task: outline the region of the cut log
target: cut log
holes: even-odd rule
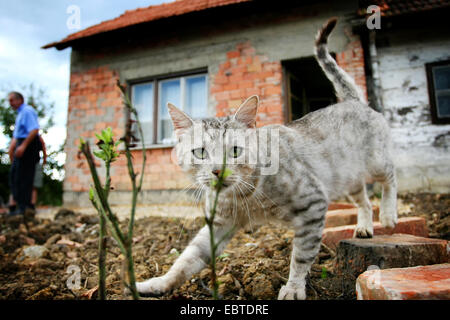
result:
[[[351,239],[340,241],[337,251],[336,272],[342,274],[352,275],[356,277],[360,274],[366,271],[369,267],[381,269],[411,267],[421,265],[427,265],[445,263],[449,261],[447,249],[448,244],[446,240],[434,239],[420,237],[404,234],[396,234],[392,235],[386,235],[376,236],[370,239]]]

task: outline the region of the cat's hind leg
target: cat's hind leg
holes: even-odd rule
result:
[[[373,234],[373,214],[372,207],[367,195],[365,182],[363,181],[354,192],[350,193],[350,196],[357,206],[358,210],[357,219],[357,224],[356,228],[354,232],[354,237],[359,238],[372,238]]]
[[[383,227],[394,228],[396,224],[398,219],[397,212],[397,183],[394,165],[389,161],[385,166],[383,174],[374,178],[382,184],[382,197],[380,205],[380,221]]]

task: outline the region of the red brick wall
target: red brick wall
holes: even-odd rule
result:
[[[78,192],[88,191],[91,182],[90,173],[84,157],[78,155],[79,137],[90,141],[91,147],[95,148],[95,134],[108,127],[112,128],[117,140],[124,134],[125,117],[121,94],[116,85],[118,74],[106,66],[102,66],[82,72],[72,72],[70,82],[70,92],[68,113],[66,155],[64,190]],[[171,161],[172,148],[148,149],[143,189],[181,189],[187,186],[188,182],[178,166]],[[111,170],[112,186],[117,190],[131,190],[131,186],[125,156],[121,156],[113,165]],[[139,150],[133,150],[133,154],[135,169],[137,173],[141,171],[143,152]],[[102,177],[104,171],[99,167],[102,162],[98,161],[98,170]]]
[[[82,137],[85,139],[92,138],[94,134],[109,126],[113,128],[115,134],[120,136],[123,132],[123,126],[119,126],[120,116],[112,117],[113,116],[105,117],[106,113],[111,114],[122,114],[120,92],[116,91],[115,83],[118,78],[116,73],[106,67],[98,67],[82,72],[72,72],[70,79],[70,87],[68,113],[67,128],[67,140],[65,148],[66,155],[64,189],[70,191],[85,191],[88,189],[90,182],[89,170],[84,160],[78,157],[78,152],[79,138]],[[108,120],[110,121],[102,121],[102,119]],[[94,141],[90,139],[91,143]]]
[[[121,95],[115,84],[120,75],[106,65],[79,72],[72,72],[70,82],[70,93],[67,125],[68,129],[66,148],[66,175],[63,190],[77,192],[87,191],[91,182],[89,171],[84,159],[77,156],[80,137],[90,140],[92,147],[95,143],[94,134],[109,126],[113,128],[116,138],[122,137],[125,118]],[[257,53],[251,42],[243,42],[236,45],[234,49],[226,53],[226,60],[219,65],[218,72],[210,75],[211,79],[210,95],[216,105],[216,116],[223,116],[233,114],[242,102],[248,97],[255,94],[261,98],[257,118],[257,126],[284,122],[282,87],[282,66],[280,61],[270,61],[268,57]],[[172,148],[147,149],[147,164],[143,188],[147,190],[174,189],[182,189],[190,184],[178,166],[171,161]],[[359,39],[354,37],[343,52],[337,54],[337,61],[356,81],[366,95],[366,87],[363,50]],[[123,155],[112,167],[112,186],[117,190],[131,190],[126,164],[126,159]],[[133,154],[136,171],[140,172],[143,152],[136,149]]]
[[[171,159],[171,155],[173,148],[159,148],[146,150],[146,165],[143,186],[144,190],[177,189],[182,189],[189,185],[189,182],[179,167]],[[127,164],[125,156],[121,156],[119,160],[113,164],[114,168],[112,172],[115,182],[114,186],[119,190],[130,190],[131,188],[130,180],[128,174]],[[135,170],[140,173],[141,171],[143,156],[142,150],[135,150],[132,152]]]
[[[366,79],[364,67],[364,53],[361,42],[359,37],[355,35],[351,35],[351,40],[348,44],[343,52],[336,54],[336,61],[345,71],[349,73],[352,78],[355,79],[356,84],[361,88],[364,95],[367,100],[367,94]]]
[[[284,122],[282,96],[282,67],[280,61],[270,61],[265,55],[257,55],[255,50],[248,41],[237,45],[235,49],[226,53],[226,61],[220,64],[218,73],[213,76],[213,84],[210,90],[211,95],[217,104],[217,111],[216,116],[226,116],[234,113],[242,102],[251,95],[258,95],[260,99],[260,105],[258,110],[257,121],[258,126]]]

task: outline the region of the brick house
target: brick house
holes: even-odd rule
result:
[[[397,22],[405,15],[424,10],[417,1],[415,6],[403,6],[413,1],[400,0],[400,8],[391,1],[373,1],[380,5],[382,21],[390,21],[377,32],[377,40],[366,26],[365,17],[367,5],[359,1],[285,1],[219,0],[180,0],[170,3],[128,11],[118,17],[72,34],[60,41],[49,44],[43,48],[72,49],[69,105],[68,109],[64,197],[65,205],[86,205],[90,178],[88,167],[77,155],[79,136],[93,141],[94,133],[108,126],[112,127],[117,137],[123,135],[126,117],[120,93],[115,85],[117,80],[126,84],[145,128],[145,142],[148,158],[142,203],[191,202],[191,198],[182,190],[190,183],[171,158],[173,143],[171,125],[165,105],[169,100],[195,117],[231,115],[244,99],[253,94],[259,95],[261,101],[257,119],[257,126],[288,122],[336,101],[332,88],[313,58],[313,42],[317,30],[330,16],[338,16],[340,20],[329,45],[339,65],[351,74],[375,107],[384,111],[396,129],[396,123],[404,121],[391,114],[410,114],[406,109],[399,111],[390,103],[388,90],[384,87],[390,77],[389,64],[392,54],[382,45],[376,54],[379,33],[382,41],[388,41],[394,31],[401,32],[403,25]],[[416,164],[410,163],[399,169],[400,187],[406,190],[413,171],[414,189],[433,188],[449,190],[448,176],[450,159],[448,154],[440,158],[438,165],[444,165],[441,160],[446,160],[447,176],[432,186],[414,180]],[[115,189],[113,203],[119,204],[128,200],[130,188],[125,159],[123,156],[112,168],[113,185]],[[430,150],[446,148],[445,132],[450,131],[449,126],[431,123],[431,114],[422,124],[433,128],[429,139],[443,134],[444,147],[435,145],[429,140],[424,144]],[[411,148],[411,136],[403,133],[400,149],[407,155]],[[138,167],[142,158],[142,147],[132,151]],[[415,127],[418,120],[407,117],[409,127]],[[432,4],[442,10],[446,5],[446,0]],[[429,109],[428,102],[420,107]],[[394,133],[402,134],[401,128]]]

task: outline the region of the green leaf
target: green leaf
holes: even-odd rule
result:
[[[113,136],[113,132],[111,127],[108,127],[107,129],[108,137],[111,139]]]
[[[91,187],[89,190],[89,199],[92,201],[94,198],[94,189]]]
[[[221,260],[229,256],[229,254],[228,253],[224,253],[220,255],[217,257],[219,260]]]
[[[100,148],[102,150],[107,154],[111,152],[110,151],[109,145],[105,144],[104,145],[103,143],[98,145]]]
[[[104,141],[102,136],[96,133],[95,134],[95,135],[100,142],[103,142]]]
[[[106,129],[102,130],[103,141],[107,144],[110,144],[112,142],[113,138],[113,133],[111,127],[107,127]]]
[[[103,160],[106,160],[107,158],[106,154],[102,151],[99,152],[95,151],[92,153],[97,157]]]
[[[223,175],[222,174],[223,179],[224,179],[231,175],[232,173],[232,172],[229,168],[225,168]]]
[[[322,267],[322,271],[321,276],[322,279],[326,279],[327,277],[327,269],[324,267]]]
[[[80,137],[79,139],[80,143],[79,145],[79,149],[80,151],[86,142],[83,138]]]
[[[107,144],[109,143],[110,139],[110,137],[107,130],[102,130],[102,135],[103,141]]]

